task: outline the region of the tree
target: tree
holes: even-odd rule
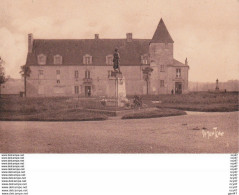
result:
[[[1,96],[1,85],[6,82],[7,78],[5,76],[5,69],[4,68],[5,62],[0,56],[0,98]]]
[[[142,68],[143,73],[143,77],[146,82],[147,86],[147,96],[149,93],[149,87],[150,77],[153,70],[151,67],[147,67],[143,69]]]
[[[30,76],[31,71],[29,66],[24,65],[20,67],[22,68],[21,69],[20,73],[21,75],[24,79],[24,96],[26,97],[27,88],[26,85],[26,81],[27,77],[31,77]]]

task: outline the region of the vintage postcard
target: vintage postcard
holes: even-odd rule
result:
[[[0,147],[0,153],[238,153],[238,102],[239,82],[238,77],[239,53],[239,2],[235,0],[226,1],[202,0],[198,1],[184,0],[173,1],[159,0],[106,0],[102,1],[94,0],[19,0],[1,0],[0,5]]]

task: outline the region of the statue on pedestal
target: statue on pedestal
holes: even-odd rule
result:
[[[113,56],[114,58],[113,57],[113,62],[114,66],[113,64],[114,71],[116,71],[120,73],[121,73],[120,70],[120,56],[117,48],[116,48]]]
[[[185,65],[188,65],[188,61],[186,57],[185,61]]]
[[[216,86],[215,90],[218,91],[219,91],[219,80],[217,78],[216,82]]]

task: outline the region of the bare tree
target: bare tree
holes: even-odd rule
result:
[[[4,68],[5,62],[0,56],[0,98],[1,96],[1,85],[6,82],[7,79],[5,75],[5,69]]]
[[[149,87],[150,77],[153,70],[151,67],[147,67],[143,69],[142,68],[143,73],[143,77],[146,82],[147,88],[147,96],[149,93]]]
[[[22,68],[21,69],[20,73],[21,75],[24,79],[24,96],[26,97],[27,88],[26,85],[26,81],[27,77],[29,77],[31,72],[30,67],[25,65],[24,65],[20,67]]]

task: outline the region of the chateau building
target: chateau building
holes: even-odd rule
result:
[[[188,73],[189,67],[186,60],[182,63],[173,58],[173,46],[174,42],[169,33],[162,19],[161,19],[152,38],[153,39],[134,39],[131,33],[127,33],[125,39],[101,39],[97,33],[94,39],[34,39],[32,34],[28,34],[28,52],[26,65],[30,67],[31,73],[26,81],[27,91],[27,96],[106,96],[110,97],[114,96],[114,85],[110,84],[110,79],[113,68],[113,51],[118,48],[120,55],[120,65],[121,71],[125,79],[126,91],[127,95],[160,94],[169,94],[173,91],[175,93],[186,93],[188,90]]]

